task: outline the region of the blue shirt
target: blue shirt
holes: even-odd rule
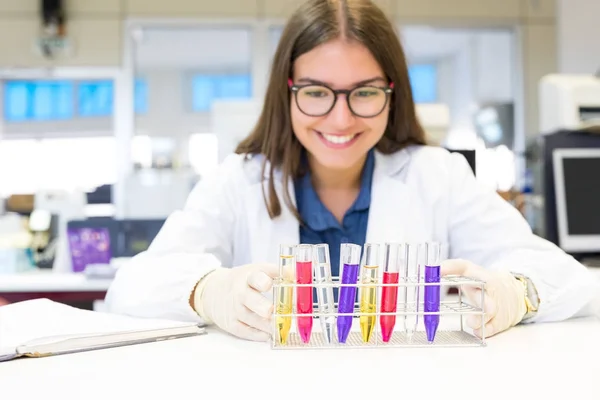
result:
[[[327,243],[329,247],[332,276],[339,277],[340,244],[345,243],[357,244],[362,247],[365,242],[371,197],[371,185],[375,162],[374,151],[369,151],[362,173],[360,190],[358,197],[344,216],[341,225],[333,215],[320,200],[312,185],[310,173],[306,174],[295,182],[295,194],[298,211],[305,225],[300,227],[300,244],[314,244]]]

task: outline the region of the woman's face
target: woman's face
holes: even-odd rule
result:
[[[388,83],[381,68],[367,48],[360,43],[344,40],[333,40],[302,55],[295,61],[292,81],[298,88],[297,93],[291,92],[291,118],[293,131],[300,142],[307,150],[313,161],[328,169],[348,169],[363,161],[367,152],[378,142],[384,133],[388,121],[389,109],[389,95],[385,93]],[[336,97],[330,90],[351,90],[357,88],[352,93],[338,94],[333,108],[331,105]]]

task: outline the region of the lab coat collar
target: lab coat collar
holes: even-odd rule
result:
[[[383,174],[393,176],[399,173],[409,161],[410,157],[411,147],[409,147],[392,154],[384,154],[374,149],[375,157],[375,166],[374,175]],[[252,156],[247,156],[253,161],[252,163],[258,174],[265,159],[264,155],[254,155]],[[283,175],[280,168],[276,168],[274,171],[274,178],[276,182],[281,182]],[[269,180],[270,166],[269,161],[267,161],[263,176],[263,179]]]
[[[385,155],[375,151],[375,166],[373,177],[372,190],[366,241],[371,243],[400,242],[406,240],[404,226],[411,226],[407,221],[410,216],[410,198],[404,182],[400,178],[400,173],[410,160],[410,152],[408,148],[390,155]],[[278,168],[274,173],[276,191],[281,203],[282,214],[273,220],[269,217],[267,209],[264,204],[263,189],[267,192],[268,184],[268,165],[265,171],[265,178],[251,185],[247,197],[249,226],[258,227],[258,232],[251,237],[252,262],[277,262],[280,244],[300,244],[299,223],[283,201],[283,184],[281,178],[281,172]],[[293,180],[288,181],[288,189],[292,202],[296,206]],[[260,171],[263,157],[257,157],[255,161]]]
[[[393,154],[385,155],[376,151],[376,163],[374,172],[366,241],[370,243],[402,242],[407,240],[406,233],[404,227],[409,226],[407,222],[410,217],[410,194],[400,174],[407,165],[410,159],[410,149],[404,149]]]

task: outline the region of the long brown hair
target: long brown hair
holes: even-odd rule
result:
[[[384,135],[375,147],[383,154],[391,154],[411,144],[425,144],[425,136],[422,128],[417,120],[404,52],[396,31],[381,9],[369,0],[308,0],[300,6],[290,18],[283,32],[274,56],[262,112],[251,134],[238,145],[236,154],[264,154],[263,175],[268,163],[269,169],[268,195],[262,190],[271,219],[281,215],[281,205],[274,186],[274,170],[281,168],[284,187],[284,203],[300,221],[297,210],[294,206],[287,188],[288,181],[301,175],[301,160],[303,148],[292,131],[290,112],[290,95],[288,83],[296,59],[319,45],[340,37],[359,42],[368,48],[382,68],[390,82],[394,82],[394,90],[391,98],[389,119]]]

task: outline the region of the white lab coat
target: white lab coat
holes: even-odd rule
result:
[[[541,306],[534,321],[555,321],[571,317],[584,307],[599,290],[596,281],[585,267],[551,243],[533,235],[528,225],[516,209],[476,180],[464,158],[440,148],[424,146],[413,146],[391,155],[376,154],[366,241],[375,243],[436,241],[448,244],[448,257],[467,259],[486,268],[522,273],[534,281],[541,300]],[[201,321],[189,304],[189,297],[197,282],[207,273],[217,267],[233,267],[255,262],[277,262],[279,245],[283,243],[297,244],[299,240],[299,224],[283,204],[281,176],[276,174],[276,187],[282,202],[283,214],[274,220],[270,219],[262,196],[261,181],[266,185],[268,177],[261,178],[261,156],[230,155],[221,165],[215,175],[198,183],[191,193],[184,209],[172,213],[148,250],[138,255],[120,269],[107,294],[106,300],[109,311],[131,315]],[[293,200],[293,182],[288,187]]]

